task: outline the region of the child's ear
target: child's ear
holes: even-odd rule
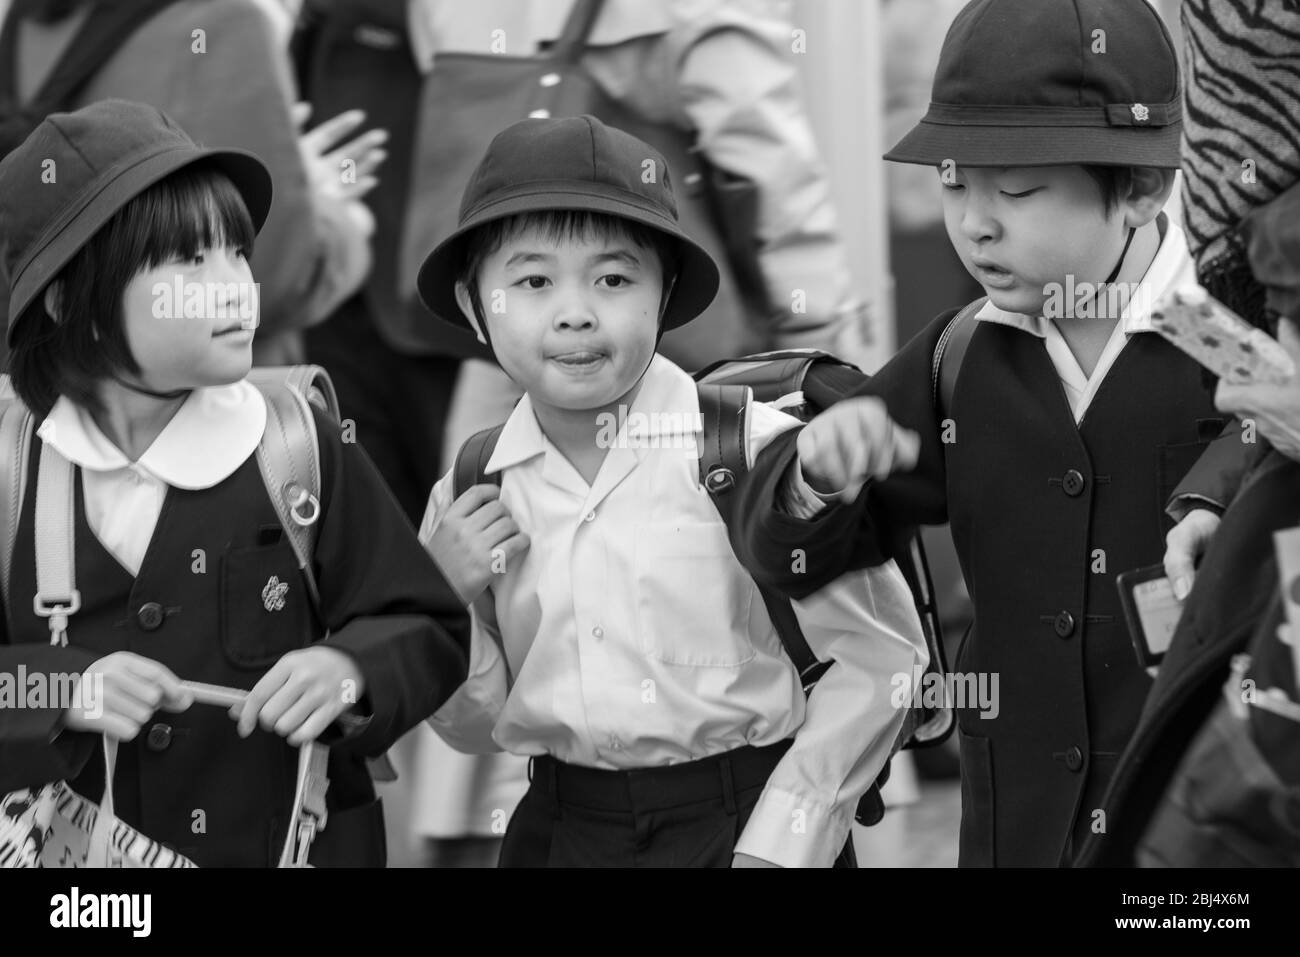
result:
[[[1128,195],[1123,201],[1125,225],[1138,229],[1153,221],[1170,198],[1176,179],[1176,170],[1147,167],[1134,167]]]
[[[43,299],[44,308],[56,325],[60,322],[61,311],[60,304],[60,295],[59,282],[56,280],[51,282],[46,288]]]
[[[480,343],[487,344],[487,340],[478,320],[467,285],[463,282],[457,281],[454,288],[456,300],[462,312],[468,320]]]

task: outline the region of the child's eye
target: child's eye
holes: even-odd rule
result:
[[[205,254],[200,252],[189,257],[184,261],[188,264],[193,265],[202,265],[205,261]]]
[[[515,285],[523,285],[530,289],[538,290],[544,288],[549,281],[545,276],[537,275],[530,275],[522,278],[515,283]]]
[[[963,184],[952,182],[942,182],[942,185],[945,190],[956,191],[964,189]]]
[[[632,284],[632,280],[628,277],[620,274],[608,274],[600,278],[599,282],[605,282],[608,288],[623,288]]]
[[[1039,191],[1042,188],[1033,188],[1028,190],[1017,193],[1014,192],[1002,191],[1003,195],[1014,199],[1025,198]]]

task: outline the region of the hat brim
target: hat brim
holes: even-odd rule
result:
[[[180,147],[148,155],[137,162],[112,172],[106,182],[90,187],[82,203],[66,211],[61,220],[42,236],[39,247],[16,272],[9,301],[7,341],[12,346],[15,330],[47,286],[94,234],[131,200],[156,183],[181,169],[199,163],[213,166],[229,177],[247,207],[255,232],[260,231],[270,210],[273,191],[271,173],[256,155],[245,150]]]
[[[720,281],[718,268],[711,256],[683,232],[676,221],[640,204],[636,199],[606,191],[593,192],[594,183],[581,188],[530,184],[525,190],[500,198],[472,213],[426,257],[417,274],[417,288],[421,301],[440,320],[473,331],[473,326],[461,310],[455,296],[455,285],[462,267],[462,244],[471,231],[487,223],[522,213],[557,211],[590,211],[624,218],[658,230],[678,241],[680,252],[679,268],[663,317],[664,331],[684,325],[705,311],[716,296]]]
[[[1043,127],[945,124],[922,120],[883,157],[888,161],[941,167],[947,160],[959,167],[1024,167],[1070,165],[1139,166],[1172,169],[1180,167],[1182,122],[1157,128],[1056,126]]]

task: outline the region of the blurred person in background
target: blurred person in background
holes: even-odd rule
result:
[[[254,250],[252,266],[260,284],[261,325],[254,346],[255,362],[263,365],[302,362],[301,329],[323,320],[362,284],[371,264],[369,238],[374,222],[361,198],[375,183],[374,171],[383,159],[384,130],[373,130],[339,145],[365,121],[363,115],[338,116],[303,137],[297,131],[307,109],[293,109],[296,92],[286,46],[287,13],[274,11],[273,0],[11,0],[0,0],[3,27],[0,31],[0,151],[7,153],[49,112],[72,110],[104,98],[135,100],[163,109],[200,143],[248,149],[265,161],[273,176],[276,199]]]

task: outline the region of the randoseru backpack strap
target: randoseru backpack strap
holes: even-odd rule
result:
[[[951,409],[957,379],[965,353],[976,326],[973,317],[988,301],[988,297],[981,297],[958,311],[943,330],[936,345],[932,361],[932,401],[940,420],[946,417]]]
[[[748,471],[746,445],[748,433],[747,415],[751,393],[750,387],[739,385],[699,384],[698,389],[703,435],[699,461],[700,480],[728,528],[732,528],[736,519],[734,498],[731,494],[738,478]],[[760,584],[758,589],[784,649],[796,668],[806,693],[810,691],[831,663],[819,661],[808,645],[789,600]]]
[[[500,474],[487,475],[486,468],[504,428],[504,423],[476,433],[466,440],[458,450],[453,467],[453,497],[458,498],[467,490],[477,484],[491,484],[500,485]]]
[[[320,598],[313,567],[322,496],[319,440],[309,402],[338,418],[337,397],[327,374],[319,366],[301,365],[288,367],[265,367],[252,370],[247,378],[264,396],[267,408],[266,429],[256,451],[257,461],[266,487],[304,576],[313,603],[319,610]]]
[[[14,395],[8,376],[1,376],[0,381],[0,454],[4,459],[0,464],[0,583],[6,608],[11,607],[9,582],[20,512],[27,478],[27,464],[34,424],[32,414]]]

